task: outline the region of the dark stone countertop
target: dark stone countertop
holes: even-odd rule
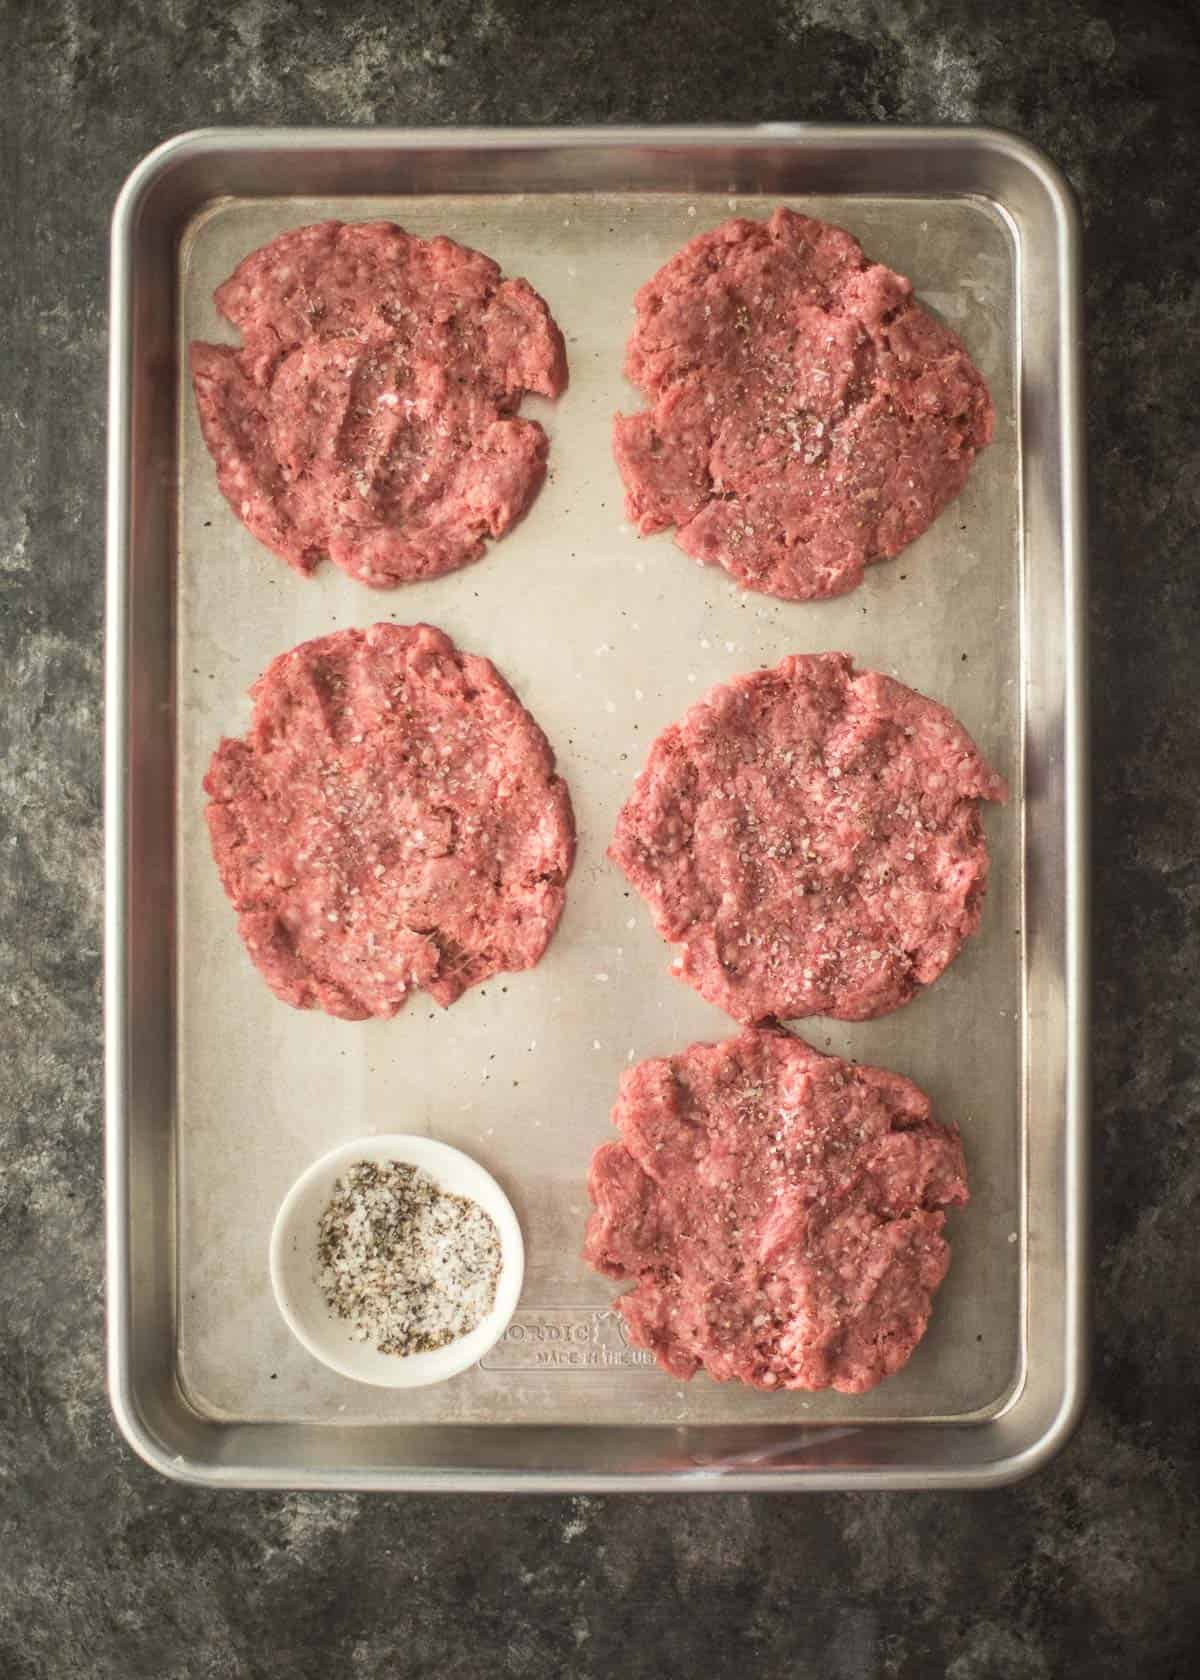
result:
[[[694,0],[302,4],[206,0],[10,0],[0,8],[3,143],[0,434],[3,713],[0,979],[5,1007],[0,1079],[0,1669],[4,1680],[353,1675],[685,1676],[702,1672],[991,1680],[1180,1675],[1200,1636],[1196,1303],[1200,1295],[1197,1030],[1200,734],[1187,687],[1200,630],[1196,203],[1200,200],[1200,41],[1190,0],[1032,0],[991,8],[934,0]],[[994,122],[1029,136],[1063,166],[1079,193],[1086,223],[1095,803],[1095,1377],[1087,1422],[1056,1463],[1024,1485],[988,1495],[537,1499],[215,1495],[171,1485],[138,1463],[114,1432],[103,1387],[100,999],[100,706],[107,220],[124,174],[160,138],[199,124],[771,120]]]

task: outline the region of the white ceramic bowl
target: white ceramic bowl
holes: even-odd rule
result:
[[[358,1139],[332,1150],[307,1169],[290,1189],[277,1214],[270,1242],[270,1274],[279,1309],[293,1334],[312,1355],[339,1373],[364,1383],[399,1388],[427,1386],[458,1374],[477,1363],[501,1337],[515,1310],[523,1283],[524,1253],[522,1234],[513,1208],[497,1182],[473,1159],[451,1146],[420,1135],[385,1134]],[[359,1160],[380,1164],[395,1160],[408,1163],[428,1173],[442,1190],[471,1198],[494,1220],[501,1240],[501,1268],[493,1308],[473,1331],[439,1349],[402,1356],[380,1353],[372,1344],[354,1339],[352,1322],[339,1318],[327,1305],[317,1279],[318,1220],[332,1198],[337,1178]]]

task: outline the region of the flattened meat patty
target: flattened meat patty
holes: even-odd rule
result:
[[[314,639],[275,659],[253,689],[254,717],[246,739],[221,741],[204,781],[215,861],[249,955],[277,996],[298,1008],[319,1008],[346,1019],[394,1015],[413,990],[423,989],[444,1006],[499,971],[531,968],[543,953],[560,916],[574,848],[572,805],[544,735],[488,659],[461,654],[441,631],[424,624],[409,628],[383,624]]]
[[[715,689],[658,738],[618,820],[609,854],[647,901],[662,936],[683,946],[674,971],[738,1021],[822,1015],[857,1021],[892,1011],[939,975],[980,922],[989,859],[977,801],[1006,799],[1006,784],[986,763],[964,729],[945,708],[879,672],[856,672],[848,655],[791,656],[772,669],[741,676]]]
[[[586,1234],[585,1259],[609,1278],[636,1280],[634,1289],[616,1301],[633,1339],[676,1377],[689,1378],[702,1366],[717,1381],[736,1379],[761,1389],[824,1389],[863,1393],[905,1365],[928,1325],[932,1297],[949,1267],[943,1209],[969,1199],[958,1132],[933,1120],[925,1094],[900,1075],[826,1056],[787,1034],[753,1029],[720,1045],[697,1044],[670,1058],[643,1062],[623,1075],[613,1118],[623,1141],[602,1145],[593,1156],[588,1189],[595,1207]]]
[[[204,436],[217,468],[220,487],[235,513],[260,541],[304,574],[327,555],[354,577],[377,587],[436,577],[480,556],[487,536],[499,536],[521,516],[544,480],[548,445],[540,425],[514,416],[525,391],[556,398],[567,382],[564,341],[544,302],[523,279],[505,280],[493,260],[444,238],[422,240],[389,223],[323,223],[286,233],[247,257],[214,295],[218,310],[242,332],[242,347],[196,342],[190,347],[193,382]]]
[[[637,320],[626,354],[626,375],[648,399],[645,411],[615,419],[614,448],[626,489],[626,513],[643,535],[675,525],[678,546],[704,564],[720,564],[747,588],[797,601],[840,594],[857,586],[867,563],[895,554],[922,533],[962,488],[975,456],[992,439],[993,407],[985,384],[959,339],[914,301],[910,281],[865,257],[856,239],[840,228],[778,208],[765,224],[737,218],[691,241],[636,294]]]

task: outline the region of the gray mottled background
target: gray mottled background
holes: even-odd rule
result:
[[[3,684],[0,923],[0,1678],[382,1675],[631,1677],[717,1674],[1039,1680],[1052,1676],[1181,1676],[1200,1637],[1197,1355],[1197,836],[1200,748],[1194,682],[1200,628],[1197,205],[1200,201],[1200,13],[1188,0],[1041,0],[973,6],[941,0],[655,0],[316,5],[205,0],[9,0],[0,7],[3,158],[0,242],[0,680]],[[169,1486],[132,1459],[111,1426],[102,1381],[99,972],[100,705],[106,225],[118,184],[143,151],[175,130],[206,123],[768,120],[772,118],[996,122],[1030,136],[1065,167],[1084,205],[1088,281],[1096,815],[1096,1347],[1094,1397],[1085,1426],[1054,1467],[1020,1488],[988,1495],[604,1500],[217,1496]]]

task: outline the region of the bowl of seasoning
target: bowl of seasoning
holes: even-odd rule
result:
[[[313,1356],[346,1377],[385,1387],[417,1387],[443,1381],[473,1366],[500,1339],[516,1307],[523,1282],[524,1250],[519,1222],[502,1188],[475,1160],[449,1145],[417,1135],[388,1134],[354,1140],[324,1155],[300,1176],[280,1206],[270,1242],[270,1273],[279,1308],[292,1333]]]

